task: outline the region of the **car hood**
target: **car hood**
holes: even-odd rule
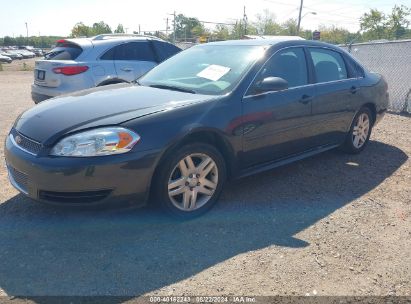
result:
[[[31,109],[23,113],[15,123],[15,129],[29,138],[47,145],[52,143],[63,135],[83,129],[109,125],[116,125],[126,121],[158,112],[168,110],[211,99],[214,96],[194,94],[127,84],[116,84],[77,92],[69,95],[65,95],[42,102]]]

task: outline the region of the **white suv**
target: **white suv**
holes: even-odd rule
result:
[[[107,34],[89,38],[65,39],[57,41],[56,47],[50,52],[45,55],[44,59],[36,61],[34,73],[34,83],[31,88],[32,98],[35,103],[63,94],[98,86],[123,82],[132,82],[161,62],[181,51],[178,47],[156,37],[136,35],[117,35]]]

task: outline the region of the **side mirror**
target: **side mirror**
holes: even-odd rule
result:
[[[265,78],[256,84],[256,87],[258,91],[262,92],[279,91],[283,90],[288,89],[288,83],[285,79],[278,77],[269,77]]]

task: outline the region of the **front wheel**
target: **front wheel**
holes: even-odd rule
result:
[[[343,145],[342,146],[343,150],[349,153],[355,154],[360,152],[364,149],[368,142],[370,137],[373,125],[372,112],[366,107],[364,107],[359,110],[354,119],[350,128],[350,130]]]
[[[221,192],[226,176],[226,169],[224,160],[219,151],[212,146],[200,143],[194,143],[183,147],[165,159],[158,171],[158,175],[155,181],[155,200],[164,210],[173,215],[184,219],[198,216],[209,210],[216,202]]]

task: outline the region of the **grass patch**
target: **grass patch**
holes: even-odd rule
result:
[[[3,67],[1,63],[0,64],[0,71],[3,71]]]
[[[22,67],[21,70],[22,71],[33,71],[33,68],[29,65],[24,62]]]

